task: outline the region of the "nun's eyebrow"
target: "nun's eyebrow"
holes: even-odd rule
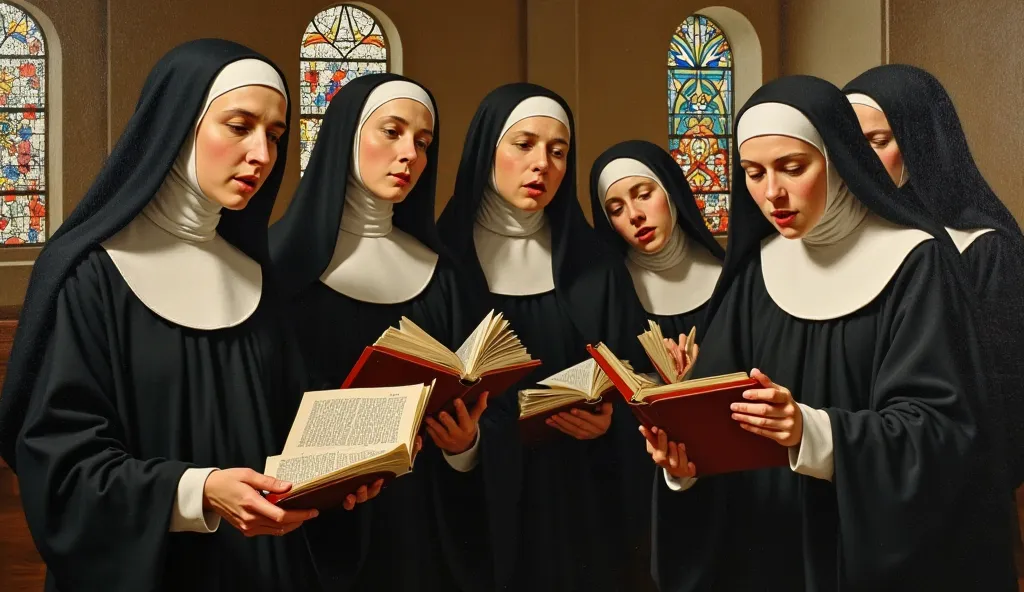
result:
[[[249,119],[260,120],[260,116],[248,110],[241,108],[235,108],[226,111],[227,114],[234,116],[241,116]],[[284,129],[287,127],[284,121],[278,120],[271,123],[269,127]]]
[[[533,140],[539,140],[540,136],[533,132],[525,130],[520,130],[517,134],[517,136],[524,136]],[[549,143],[551,144],[558,143],[564,144],[568,147],[568,141],[561,137],[556,137],[551,139]]]
[[[381,118],[381,122],[388,121],[395,122],[403,125],[407,127],[411,125],[409,121],[397,115],[387,115]],[[431,129],[427,128],[422,128],[418,131],[421,133],[424,133],[433,137],[433,133]]]
[[[883,128],[877,128],[863,132],[863,136],[868,136],[878,134],[892,134],[891,130]]]

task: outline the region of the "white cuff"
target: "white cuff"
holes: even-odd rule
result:
[[[212,533],[218,529],[221,519],[220,515],[212,511],[203,511],[203,496],[206,479],[217,468],[190,468],[185,470],[178,484],[177,493],[173,506],[169,531],[176,532]]]
[[[477,466],[479,454],[478,452],[480,437],[480,431],[478,427],[476,436],[473,445],[468,449],[461,453],[450,455],[447,451],[443,451],[443,455],[447,463],[455,470],[463,473],[472,471]]]
[[[800,444],[788,448],[790,467],[794,472],[816,478],[831,481],[834,473],[833,440],[831,425],[827,411],[815,409],[803,404],[799,403],[803,421],[803,430]]]
[[[675,491],[684,491],[692,487],[696,482],[698,478],[696,477],[677,478],[669,474],[664,468],[663,470],[665,481],[670,490]]]

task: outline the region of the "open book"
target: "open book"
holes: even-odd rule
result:
[[[659,326],[655,321],[649,320],[650,329],[639,335],[638,339],[657,372],[666,384],[673,384],[681,382],[687,379],[692,371],[698,352],[695,342],[696,328],[691,328],[685,343],[679,343],[685,353],[688,363],[682,374],[678,371],[673,358],[664,345],[664,337]]]
[[[746,431],[732,418],[731,403],[745,401],[741,394],[746,390],[759,387],[759,383],[744,372],[681,381],[673,384],[657,385],[644,376],[636,374],[602,342],[595,346],[587,346],[588,351],[619,391],[625,397],[638,421],[647,428],[656,426],[666,432],[670,440],[684,444],[690,461],[695,464],[698,476],[777,466],[788,465],[788,450],[773,441]]]
[[[267,457],[264,473],[293,484],[292,490],[283,494],[269,494],[266,499],[286,509],[325,509],[342,504],[347,495],[382,478],[388,481],[413,470],[414,442],[434,385],[415,384],[409,386],[378,388],[317,391],[305,392],[281,455]]]
[[[537,383],[548,388],[525,389],[519,392],[520,423],[521,435],[525,441],[540,441],[551,435],[553,431],[544,421],[552,415],[575,408],[596,412],[598,404],[602,402],[602,395],[615,387],[607,376],[591,357]]]
[[[490,311],[457,351],[453,352],[410,320],[402,316],[398,328],[389,327],[373,345],[366,348],[342,385],[343,388],[373,387],[438,381],[425,411],[432,416],[443,409],[452,412],[454,399],[461,398],[470,407],[485,390],[493,397],[499,395],[542,363],[532,358],[501,314]]]

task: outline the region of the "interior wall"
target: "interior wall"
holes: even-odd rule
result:
[[[763,80],[775,79],[780,73],[780,3],[776,1],[752,0],[724,0],[705,2],[689,0],[647,0],[627,3],[620,0],[575,0],[578,4],[578,102],[576,116],[580,128],[578,148],[579,189],[585,212],[590,216],[589,193],[589,173],[594,160],[608,147],[618,142],[631,139],[644,139],[662,146],[667,146],[666,67],[669,44],[676,27],[688,16],[708,6],[724,6],[742,13],[754,27],[761,44]]]
[[[403,73],[429,87],[438,102],[441,122],[438,200],[438,210],[451,195],[463,141],[470,120],[483,95],[501,84],[524,79],[524,0],[495,0],[487,3],[470,0],[434,0],[429,3],[411,3],[406,0],[373,0],[371,4],[385,13],[397,27],[403,44]],[[289,75],[288,84],[293,95],[298,90],[298,55],[300,38],[308,22],[316,13],[335,3],[323,0],[290,0],[286,11],[279,0],[246,0],[246,10],[240,11],[236,2],[210,2],[206,0],[176,0],[172,2],[139,2],[135,0],[108,0],[113,17],[110,27],[111,138],[116,139],[129,118],[146,75],[162,54],[179,43],[199,37],[220,36],[245,44],[274,60]],[[274,212],[275,221],[284,211],[298,182],[299,141],[290,141],[286,175]],[[298,105],[292,105],[292,122],[298,121]],[[139,31],[146,31],[147,41],[140,45]],[[193,15],[202,13],[205,18],[196,20]]]
[[[1020,222],[1024,224],[1024,180],[1019,159],[1024,150],[1024,118],[1020,110],[1021,98],[1024,94],[1024,54],[1019,43],[1024,36],[1024,3],[1019,0],[987,0],[975,4],[953,0],[898,0],[890,3],[890,62],[907,63],[921,67],[936,75],[951,94],[967,136],[971,151],[987,181]]]
[[[884,61],[884,0],[782,0],[782,71],[783,75],[804,74],[818,76],[840,86],[871,67],[879,65]]]
[[[104,0],[82,0],[71,2],[64,0],[32,0],[31,7],[25,6],[30,13],[40,11],[46,15],[57,30],[61,48],[63,90],[61,99],[64,106],[63,117],[63,156],[61,164],[62,178],[60,190],[51,186],[51,196],[61,196],[64,215],[68,214],[90,185],[106,154],[106,105],[107,97],[106,76],[106,8]],[[23,301],[31,269],[30,265],[0,265],[0,306],[20,305]],[[5,254],[0,260],[23,258],[13,251]],[[34,247],[24,247],[17,249],[38,252]]]

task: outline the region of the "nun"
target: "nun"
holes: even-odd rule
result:
[[[364,349],[406,316],[454,352],[486,312],[463,297],[452,266],[437,235],[433,215],[440,129],[435,100],[423,86],[393,73],[359,77],[340,90],[327,109],[307,168],[285,216],[270,229],[271,253],[292,317],[311,386],[338,389]],[[444,590],[477,588],[484,539],[483,521],[471,514],[481,472],[472,470],[477,462],[477,421],[487,404],[485,395],[470,410],[459,400],[454,416],[445,412],[425,421],[433,443],[417,457],[416,470],[383,490],[377,499],[352,513],[340,509],[327,513],[306,533],[323,587],[329,590]],[[338,536],[343,532],[359,533],[352,537]]]
[[[901,195],[916,197],[950,235],[961,254],[969,284],[978,297],[977,322],[985,353],[984,372],[993,395],[1003,410],[1000,414],[1005,426],[1009,484],[1012,490],[1024,483],[1024,400],[1019,391],[1024,378],[1019,355],[1024,347],[1024,239],[1017,221],[988,185],[971,156],[967,141],[952,101],[940,82],[924,70],[909,65],[886,65],[871,69],[850,82],[844,90],[856,113],[863,132],[895,182],[901,187]]]
[[[633,140],[614,145],[598,157],[591,170],[590,183],[591,203],[597,235],[624,264],[632,281],[631,286],[643,308],[642,314],[659,324],[679,370],[690,364],[679,347],[693,327],[702,326],[706,303],[710,299],[721,271],[725,253],[706,226],[681,168],[661,147],[647,141]],[[647,458],[625,459],[623,465],[628,497],[634,501],[627,507],[636,515],[630,522],[630,533],[645,550],[650,548],[650,532],[651,464]],[[628,425],[629,436],[634,438],[638,424],[624,405],[622,423]],[[626,452],[647,456],[641,448],[627,446]],[[643,557],[643,570],[649,572],[649,551]],[[645,366],[647,359],[634,362],[635,367]]]
[[[594,225],[598,235],[608,246],[621,253],[636,293],[648,318],[656,320],[664,334],[684,341],[691,328],[702,325],[705,309],[721,273],[725,253],[705,224],[682,170],[662,148],[648,141],[634,140],[616,144],[599,156],[592,168],[590,181],[592,210],[603,214],[594,216]],[[685,365],[685,360],[676,360],[677,364]]]
[[[597,412],[576,411],[557,415],[548,423],[561,437],[537,447],[524,447],[519,437],[516,391],[587,358],[586,344],[605,340],[612,347],[640,349],[636,337],[644,327],[639,305],[622,268],[594,237],[576,197],[575,133],[570,111],[562,97],[534,84],[516,83],[500,87],[484,98],[473,119],[465,140],[454,193],[439,219],[440,234],[451,252],[458,254],[467,292],[503,313],[532,355],[544,364],[503,397],[497,397],[480,423],[481,467],[484,475],[497,590],[603,590],[630,589],[627,558],[618,531],[626,501],[614,490],[620,465],[612,439],[605,437],[613,423],[612,403],[605,402]],[[634,431],[630,445],[643,445]]]
[[[280,452],[301,393],[301,381],[269,278],[266,225],[281,181],[287,149],[288,94],[282,73],[263,56],[230,41],[208,39],[185,43],[165,55],[149,75],[134,114],[86,196],[49,241],[34,266],[0,406],[0,451],[18,474],[25,514],[34,540],[47,566],[46,590],[307,590],[311,566],[302,536],[289,534],[317,512],[281,510],[261,497],[261,491],[284,492],[289,486],[259,473],[267,456]]]
[[[744,179],[734,187],[730,244],[722,274],[708,307],[708,320],[693,375],[701,377],[746,370],[761,384],[731,406],[736,425],[789,449],[790,466],[695,478],[698,468],[686,458],[685,434],[674,444],[657,428],[647,433],[649,452],[665,472],[654,494],[654,574],[662,590],[868,590],[933,589],[1013,590],[1016,585],[1003,495],[985,458],[992,450],[984,429],[988,410],[979,383],[980,368],[967,287],[960,273],[956,251],[944,230],[911,202],[899,199],[890,179],[862,136],[853,110],[840,90],[818,78],[797,75],[770,82],[757,91],[737,115],[734,179]]]

